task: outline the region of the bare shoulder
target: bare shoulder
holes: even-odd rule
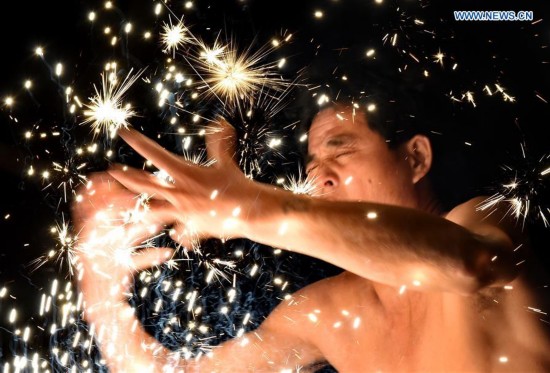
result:
[[[342,308],[343,299],[350,296],[360,283],[355,275],[343,274],[322,280],[306,287],[286,298],[279,304],[256,330],[246,334],[244,338],[231,340],[225,343],[215,351],[214,358],[201,365],[201,371],[217,370],[221,367],[231,366],[231,371],[251,371],[264,372],[292,370],[297,370],[305,372],[313,371],[321,364],[328,360],[327,353],[339,345],[335,340],[342,341],[348,339],[346,334],[342,334],[345,338],[340,337],[336,338],[333,329],[335,313],[339,313]],[[346,307],[355,303],[347,301]],[[368,281],[364,280],[363,284],[368,286]],[[328,342],[332,348],[327,348]],[[340,302],[340,307],[336,307]]]
[[[276,330],[286,336],[284,340],[293,339],[301,340],[297,345],[309,347],[301,349],[301,360],[306,371],[317,363],[329,362],[335,366],[349,363],[349,358],[344,351],[351,351],[359,345],[368,350],[375,348],[375,341],[380,341],[382,333],[376,333],[383,325],[383,312],[372,282],[348,272],[325,279],[312,284],[293,294],[290,298],[285,300],[274,310],[260,327],[270,331]],[[365,320],[369,320],[369,333],[360,333],[365,324]],[[363,335],[369,337],[364,340]]]
[[[372,282],[369,280],[346,271],[336,276],[324,279],[308,286],[302,289],[293,295],[293,299],[291,303],[304,307],[317,306],[321,308],[329,308],[349,300],[361,301],[362,302],[373,303],[377,301],[377,297]]]
[[[300,332],[304,338],[315,339],[322,330],[319,325],[324,324],[327,317],[331,319],[333,314],[341,311],[342,305],[357,304],[364,306],[374,306],[378,301],[372,282],[349,272],[345,272],[339,275],[316,282],[300,290],[285,300],[273,311],[265,322],[266,326],[275,323],[280,327],[284,325],[289,328],[300,326]],[[308,325],[313,326],[309,329]]]
[[[513,213],[513,207],[510,202],[497,199],[493,197],[479,196],[471,199],[457,206],[447,213],[445,218],[468,229],[474,233],[497,240],[509,241],[514,248],[520,245],[526,245],[526,236],[521,224]]]

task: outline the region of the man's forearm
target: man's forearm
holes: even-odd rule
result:
[[[240,338],[232,339],[214,347],[212,353],[199,357],[187,358],[181,355],[181,348],[173,352],[164,347],[155,339],[145,332],[137,319],[133,314],[133,310],[129,305],[125,304],[117,307],[107,306],[102,311],[98,310],[87,314],[86,318],[89,322],[94,324],[97,331],[97,340],[102,356],[106,361],[110,371],[120,373],[147,372],[154,373],[167,371],[193,373],[202,372],[221,372],[266,371],[283,370],[296,362],[289,363],[299,350],[303,355],[298,359],[308,361],[311,355],[311,346],[298,343],[295,335],[281,334],[281,327],[275,331],[264,328],[260,328]],[[267,350],[273,361],[264,354]]]
[[[407,286],[439,289],[467,293],[477,290],[479,279],[472,275],[473,268],[480,263],[471,263],[477,259],[490,260],[479,255],[479,251],[483,244],[478,237],[463,227],[440,217],[417,210],[395,206],[362,202],[333,202],[297,195],[273,188],[265,188],[258,198],[259,210],[265,213],[250,221],[245,230],[248,238],[269,245],[298,252],[324,260],[363,277],[394,286]]]
[[[89,307],[86,311],[86,319],[88,323],[93,324],[96,331],[96,342],[100,349],[102,356],[106,361],[111,372],[153,372],[162,371],[161,367],[167,363],[168,351],[155,339],[145,332],[134,314],[134,310],[124,302],[115,304],[99,303]]]

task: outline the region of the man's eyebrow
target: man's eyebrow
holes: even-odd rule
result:
[[[323,147],[335,148],[353,145],[356,141],[355,135],[347,134],[341,134],[333,137],[328,138],[325,142]],[[315,159],[315,155],[307,154],[305,158],[305,164],[307,165]]]

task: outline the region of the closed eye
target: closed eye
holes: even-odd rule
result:
[[[346,152],[341,152],[337,154],[336,154],[335,158],[340,158],[344,156],[350,155],[354,152],[352,151],[344,151]]]
[[[348,150],[350,151],[345,151],[338,153],[333,156],[332,155],[333,159],[338,159],[345,156],[353,154],[355,152],[352,150]],[[319,166],[313,162],[312,165],[306,168],[306,174],[310,174],[313,171]]]
[[[309,174],[317,168],[317,165],[313,165],[308,168],[306,168],[306,174]]]

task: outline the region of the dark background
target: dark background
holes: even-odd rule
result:
[[[550,152],[547,134],[550,121],[549,105],[537,98],[537,94],[550,101],[550,11],[544,1],[484,1],[453,1],[429,2],[403,1],[399,5],[438,28],[438,39],[415,32],[410,32],[430,55],[439,46],[447,55],[456,57],[461,69],[461,74],[436,76],[436,84],[458,92],[499,80],[518,101],[514,105],[476,94],[477,106],[474,110],[470,105],[456,105],[448,112],[441,110],[437,102],[433,102],[433,111],[453,118],[446,129],[445,137],[457,140],[449,147],[459,154],[446,169],[448,183],[454,186],[453,199],[464,200],[465,196],[490,192],[514,173],[503,173],[500,166],[505,164],[518,169],[517,174],[530,175],[529,171],[541,166],[540,158]],[[50,73],[33,53],[38,44],[44,46],[49,62],[63,61],[76,85],[97,81],[97,72],[109,54],[117,55],[121,52],[114,47],[110,52],[104,38],[87,21],[88,10],[101,8],[102,2],[63,1],[4,2],[0,15],[0,96],[14,95],[16,103],[12,113],[22,119],[17,123],[10,119],[11,110],[4,106],[0,112],[0,180],[3,189],[0,195],[0,288],[6,285],[22,313],[21,319],[31,320],[38,304],[37,293],[49,285],[45,281],[55,275],[58,267],[48,265],[32,273],[30,263],[56,244],[49,230],[52,222],[63,212],[38,178],[31,179],[24,176],[29,164],[49,163],[48,154],[27,145],[21,135],[26,121],[43,125],[63,127],[66,113],[61,110],[62,100],[57,87],[46,87],[44,77]],[[360,1],[267,2],[246,0],[225,2],[196,1],[197,11],[188,15],[198,33],[210,26],[232,30],[239,40],[264,42],[286,29],[295,30],[297,42],[289,48],[289,75],[311,63],[310,78],[314,80],[341,61],[334,57],[338,47],[361,47],[361,52],[368,46],[365,25],[390,19],[387,28],[399,30],[400,22],[395,20],[395,2],[385,1],[383,7]],[[452,21],[452,11],[462,9],[533,10],[537,24],[526,22],[460,23]],[[548,273],[550,230],[537,219],[526,223],[538,264]],[[128,63],[138,67],[158,62],[161,58],[155,46],[143,47],[136,40],[128,42]],[[151,19],[153,2],[149,1],[114,2],[135,24]],[[0,324],[4,348],[10,344],[7,302],[0,300]],[[308,35],[313,35],[328,53],[313,63],[317,42],[310,44]],[[548,201],[547,182],[538,185],[537,201]],[[31,98],[21,86],[27,78],[32,78],[36,85]],[[43,144],[54,154],[60,154],[62,146],[54,139]],[[323,22],[316,22],[311,15],[318,7],[326,12]],[[538,274],[533,280],[534,286],[540,288],[547,284]],[[521,148],[523,142],[531,163],[523,159]],[[172,2],[173,9],[183,9],[182,2]],[[474,143],[473,149],[463,147],[464,140]],[[24,101],[28,109],[16,105]],[[368,8],[368,14],[355,10]]]

